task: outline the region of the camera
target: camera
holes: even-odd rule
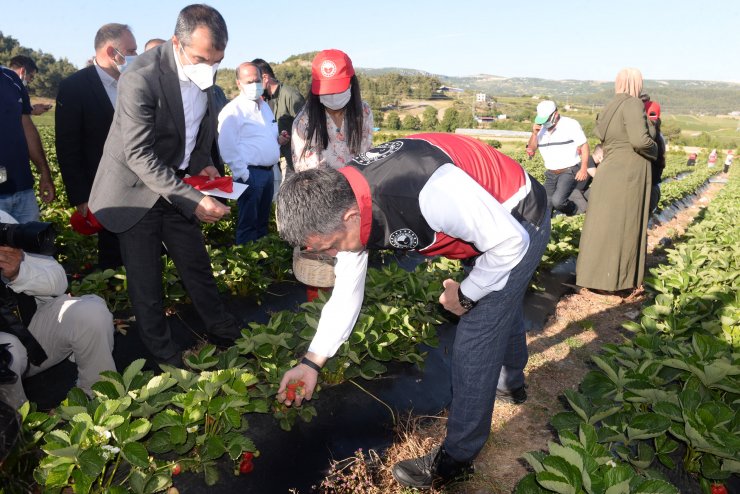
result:
[[[25,347],[30,361],[37,366],[47,358],[44,351],[27,328],[24,322],[24,314],[30,314],[25,321],[29,320],[35,310],[35,303],[30,296],[23,294],[14,294],[4,283],[0,283],[0,332],[8,333],[17,337]],[[55,232],[52,223],[42,222],[29,222],[22,224],[0,222],[0,245],[20,249],[26,252],[53,256]],[[9,367],[12,362],[12,356],[6,345],[0,345],[0,384],[4,385],[16,382],[18,378]]]
[[[20,249],[27,252],[48,255],[54,255],[54,243],[55,233],[53,224],[46,222],[28,222],[23,224],[5,223],[0,223],[0,245],[7,246]]]

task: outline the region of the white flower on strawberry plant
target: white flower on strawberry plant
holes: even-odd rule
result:
[[[195,426],[187,427],[187,429],[186,429],[188,433],[193,433],[197,432],[198,428],[198,427],[196,424]]]
[[[617,464],[612,460],[610,460],[606,462],[606,466],[607,465],[614,468],[615,467],[617,467]]]

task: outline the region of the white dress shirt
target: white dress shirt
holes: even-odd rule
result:
[[[188,167],[191,154],[195,146],[198,133],[201,122],[206,113],[208,101],[206,92],[202,90],[187,77],[184,72],[180,61],[176,51],[173,54],[175,59],[183,104],[183,108],[185,121],[185,150],[183,162],[177,167],[182,170]]]
[[[100,79],[112,105],[115,109],[116,102],[117,92],[117,80],[111,76],[106,72],[97,64],[96,60],[93,60],[96,72]]]
[[[241,93],[223,108],[218,117],[218,143],[222,158],[228,164],[234,178],[246,181],[249,176],[249,166],[268,166],[275,165],[280,160],[280,148],[278,142],[278,125],[268,104],[261,100],[250,100]]]
[[[519,222],[502,205],[471,177],[452,163],[439,167],[420,191],[419,200],[422,215],[432,229],[471,243],[482,253],[477,259],[471,272],[461,284],[461,290],[466,296],[475,301],[494,291],[500,290],[506,285],[510,272],[523,258],[529,246],[529,235]],[[308,350],[324,357],[332,357],[341,345],[350,335],[360,311],[364,295],[364,286],[367,267],[367,251],[357,252],[338,252],[335,268],[336,282],[330,298],[323,309],[316,333]]]

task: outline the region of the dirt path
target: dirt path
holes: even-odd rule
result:
[[[521,458],[523,453],[535,450],[544,450],[555,437],[548,425],[551,416],[566,409],[559,398],[566,389],[576,389],[590,368],[590,355],[598,352],[605,343],[620,343],[629,333],[620,326],[627,320],[638,318],[645,294],[630,303],[623,303],[619,297],[601,296],[587,292],[566,294],[558,303],[554,315],[550,317],[542,331],[527,337],[530,357],[526,370],[529,400],[521,406],[497,403],[494,412],[491,438],[476,461],[476,475],[469,482],[450,488],[448,492],[471,494],[512,492],[519,480],[528,472]],[[648,269],[664,261],[664,256],[657,247],[663,238],[675,238],[682,235],[698,213],[721,188],[721,184],[711,184],[692,206],[681,212],[671,221],[653,228],[648,232]],[[399,492],[387,474],[387,467],[393,463],[396,456],[409,457],[409,451],[421,451],[440,441],[444,435],[444,418],[440,418],[408,434],[408,440],[394,445],[384,459],[384,475],[389,481],[380,492]]]

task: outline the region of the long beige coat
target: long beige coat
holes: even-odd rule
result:
[[[640,285],[643,279],[646,253],[646,231],[649,215],[649,204],[651,184],[650,161],[657,156],[657,145],[650,134],[642,102],[637,98],[622,93],[616,95],[597,118],[596,133],[603,143],[604,158],[598,169],[592,185],[588,209],[580,242],[577,266],[577,285],[600,290],[613,291],[634,288]]]

